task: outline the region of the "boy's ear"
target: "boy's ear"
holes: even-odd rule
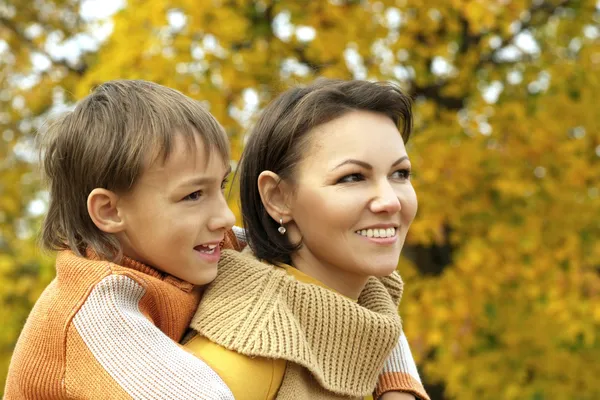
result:
[[[281,218],[285,224],[291,220],[291,211],[289,206],[289,202],[291,193],[291,189],[288,184],[281,179],[277,174],[271,171],[263,171],[259,176],[257,182],[258,187],[262,202],[267,212],[278,223]]]
[[[102,231],[108,233],[116,233],[121,232],[124,228],[124,222],[117,207],[119,196],[115,193],[109,190],[101,188],[95,188],[89,195],[87,201],[87,207],[88,213],[94,224]]]

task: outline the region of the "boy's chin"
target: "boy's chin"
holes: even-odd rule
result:
[[[217,274],[217,267],[215,264],[214,268],[206,268],[199,272],[194,275],[189,282],[195,285],[200,286],[209,284],[216,278]]]

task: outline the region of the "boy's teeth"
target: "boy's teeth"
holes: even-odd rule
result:
[[[396,228],[389,228],[385,229],[365,229],[355,232],[363,236],[371,238],[375,237],[376,238],[386,238],[395,236],[396,232]]]
[[[197,247],[197,250],[204,253],[209,254],[213,254],[217,245],[210,244],[212,245],[201,245]]]

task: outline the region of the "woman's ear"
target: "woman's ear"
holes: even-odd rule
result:
[[[88,213],[94,224],[102,231],[108,233],[118,233],[124,230],[125,226],[124,221],[120,214],[117,206],[119,198],[119,196],[110,190],[99,188],[95,188],[89,195],[87,201],[87,207]]]
[[[271,171],[264,171],[259,175],[257,183],[262,202],[268,214],[278,223],[281,218],[285,224],[290,221],[290,217],[291,215],[289,203],[292,194],[290,185],[285,182],[275,173]]]

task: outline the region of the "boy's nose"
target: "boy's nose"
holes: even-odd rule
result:
[[[224,229],[223,230],[231,229],[235,222],[236,219],[234,214],[229,207],[225,199],[222,199],[215,210],[213,215],[210,219],[209,225],[209,229],[213,231]]]

